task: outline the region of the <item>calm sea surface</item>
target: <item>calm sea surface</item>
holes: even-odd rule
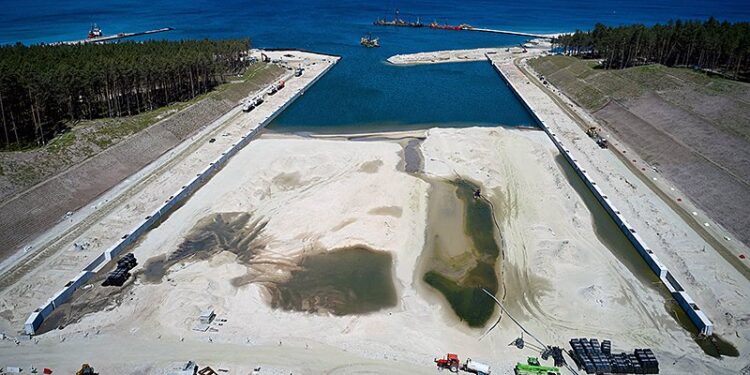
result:
[[[84,38],[91,23],[97,22],[107,34],[144,30],[170,26],[177,30],[156,36],[169,39],[250,37],[255,47],[284,47],[308,49],[343,56],[341,62],[274,122],[273,127],[279,130],[306,131],[381,130],[440,125],[463,126],[504,124],[508,126],[529,125],[532,120],[486,62],[408,67],[393,67],[383,61],[392,54],[445,49],[509,46],[524,42],[525,38],[477,33],[403,28],[387,28],[372,26],[375,17],[391,17],[394,9],[399,7],[403,18],[454,24],[467,23],[475,26],[533,32],[557,32],[591,28],[596,21],[611,24],[667,22],[670,18],[703,19],[711,16],[732,21],[750,21],[750,2],[744,1],[649,0],[627,1],[463,1],[450,3],[441,1],[309,1],[289,0],[284,2],[226,0],[221,2],[172,0],[134,1],[1,1],[0,6],[0,44],[23,42],[27,44]],[[380,38],[381,49],[369,49],[359,46],[359,38],[369,32]]]

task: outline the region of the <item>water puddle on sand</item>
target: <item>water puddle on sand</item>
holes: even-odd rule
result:
[[[703,337],[685,312],[677,303],[661,281],[644,260],[588,188],[580,177],[562,155],[558,155],[555,160],[563,174],[591,213],[596,236],[628,270],[640,281],[642,286],[655,290],[665,299],[665,311],[684,329],[689,332],[694,340],[706,354],[714,357],[727,356],[739,356],[738,350],[729,342],[716,335],[709,337]]]
[[[355,246],[304,256],[297,267],[292,270],[289,278],[281,283],[263,283],[270,295],[270,302],[273,307],[288,310],[315,313],[328,313],[336,315],[364,314],[397,305],[397,298],[392,271],[392,257],[390,252],[372,250],[362,246]]]
[[[457,316],[471,327],[482,327],[492,317],[496,306],[494,301],[482,291],[483,287],[494,294],[499,290],[498,274],[496,267],[497,259],[500,254],[500,248],[495,237],[495,227],[492,208],[484,198],[474,199],[474,191],[479,187],[465,180],[455,181],[431,181],[428,208],[428,221],[425,248],[421,256],[418,274],[427,285],[441,293]]]
[[[143,268],[137,268],[122,287],[104,287],[100,285],[115,266],[113,262],[101,270],[83,287],[77,289],[68,301],[59,306],[44,320],[36,334],[42,334],[80,321],[84,316],[97,312],[117,308],[131,293],[136,280],[148,283],[160,283],[171,267],[179,262],[204,260],[223,250],[227,250],[237,254],[239,261],[247,263],[254,256],[257,245],[255,241],[265,225],[258,220],[252,221],[249,213],[221,213],[208,216],[198,222],[178,249],[173,254],[156,256],[146,261]],[[142,238],[130,247],[136,247],[144,240]],[[123,256],[130,250],[126,250],[120,255]]]
[[[336,315],[362,314],[397,305],[397,299],[392,273],[392,258],[389,252],[375,251],[361,246],[334,250],[317,249],[316,253],[296,257],[282,258],[275,256],[270,259],[262,254],[263,242],[259,237],[267,222],[253,221],[249,213],[221,213],[211,215],[199,221],[176,251],[167,256],[161,255],[148,260],[141,275],[143,280],[149,283],[159,283],[173,265],[186,261],[194,262],[208,259],[219,252],[228,250],[237,256],[236,262],[248,266],[247,274],[228,280],[236,287],[256,283],[265,289],[269,304],[275,308],[316,313],[330,313]]]
[[[424,164],[423,157],[420,148],[421,140],[413,139],[408,141],[404,148],[403,152],[404,170],[407,173],[417,173],[422,172]]]

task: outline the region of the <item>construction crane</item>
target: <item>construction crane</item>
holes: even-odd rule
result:
[[[539,344],[541,348],[549,348],[549,346],[545,345],[542,341],[535,336],[518,322],[508,311],[502,304],[495,296],[494,294],[483,288],[482,289],[486,295],[487,294],[501,309],[521,330],[535,340]],[[565,364],[565,367],[573,374],[578,375],[578,372],[569,365]],[[500,322],[499,318],[496,323],[484,334],[486,335]],[[515,342],[511,344],[516,344],[518,347],[518,343]],[[523,343],[519,346],[522,347]],[[521,337],[521,343],[523,340]]]

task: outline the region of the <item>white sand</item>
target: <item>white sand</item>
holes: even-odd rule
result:
[[[240,105],[180,145],[91,204],[90,208],[72,226],[65,223],[40,236],[43,240],[29,253],[14,259],[19,264],[4,264],[3,272],[16,271],[10,278],[14,280],[10,286],[0,290],[0,312],[7,310],[7,314],[0,321],[0,331],[16,333],[22,326],[29,314],[61,289],[67,281],[78,275],[84,267],[121,238],[139,225],[172,195],[240,139],[243,135],[260,126],[264,120],[290,100],[298,91],[307,89],[311,82],[339,59],[334,57],[294,51],[265,52],[273,59],[287,59],[286,64],[296,68],[300,64],[306,68],[302,76],[288,79],[284,89],[272,96],[268,96],[265,102],[250,113],[242,113]],[[92,245],[82,250],[75,250],[74,243]],[[294,60],[283,55],[293,55]]]
[[[360,244],[393,253],[398,306],[366,315],[336,317],[275,310],[267,305],[257,284],[234,288],[229,279],[246,274],[247,267],[237,263],[233,254],[223,252],[207,260],[174,266],[165,283],[136,285],[120,307],[86,316],[81,322],[39,337],[39,343],[0,343],[0,363],[12,359],[23,365],[52,366],[61,373],[70,372],[82,362],[89,361],[103,373],[157,373],[170,362],[188,359],[245,374],[255,365],[296,373],[350,373],[355,371],[386,373],[434,373],[433,358],[451,351],[490,363],[497,373],[510,373],[514,363],[536,352],[506,346],[521,331],[505,318],[497,329],[482,339],[484,331],[466,328],[435,295],[418,291],[414,272],[424,239],[429,183],[399,170],[401,146],[393,141],[344,141],[275,136],[254,141],[237,155],[202,189],[160,226],[149,233],[134,251],[142,266],[149,257],[174,251],[196,221],[215,212],[251,212],[253,216],[269,220],[263,232],[263,257],[285,262],[304,251],[313,252]],[[504,250],[503,282],[508,291],[505,301],[520,320],[547,344],[565,346],[570,337],[588,336],[613,339],[615,349],[626,350],[644,346],[653,347],[662,363],[662,373],[732,373],[745,365],[736,359],[716,360],[705,356],[684,330],[665,313],[663,296],[637,279],[596,237],[590,213],[555,163],[556,150],[543,132],[502,129],[431,129],[421,147],[428,176],[451,178],[455,172],[482,185],[482,190],[503,213],[499,219]],[[199,311],[210,304],[226,322],[213,333],[191,332]],[[137,369],[128,366],[138,357]]]

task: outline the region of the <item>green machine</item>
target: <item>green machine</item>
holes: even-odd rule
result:
[[[538,358],[534,357],[528,357],[526,365],[518,362],[514,369],[516,375],[561,375],[558,367],[541,366]]]

